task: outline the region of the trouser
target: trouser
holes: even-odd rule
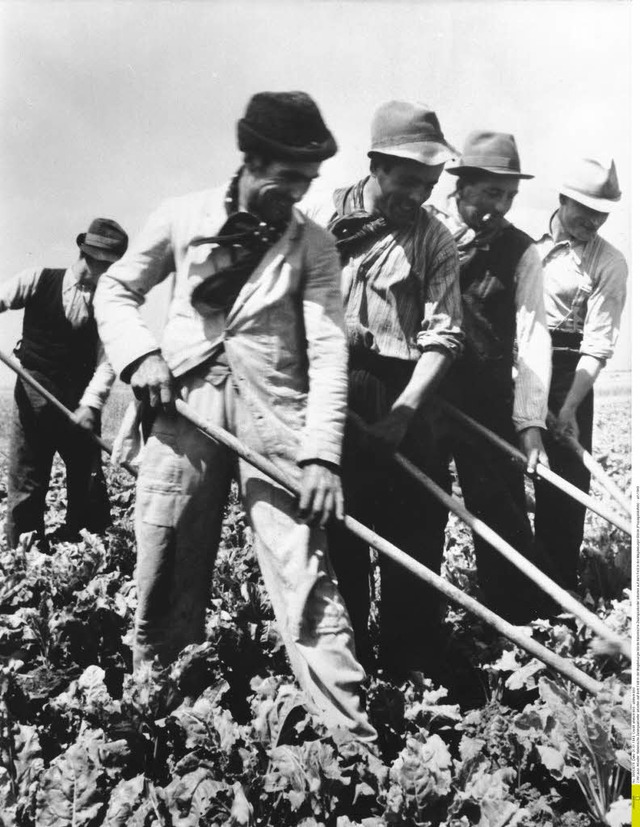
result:
[[[348,422],[343,455],[343,480],[347,511],[354,517],[434,571],[439,572],[442,550],[441,541],[449,513],[424,488],[376,445],[367,443],[353,423]],[[380,599],[379,614],[381,666],[391,670],[424,669],[429,660],[429,650],[439,644],[442,603],[438,592],[396,563],[380,554]],[[374,659],[368,624],[372,599],[370,580],[370,553],[368,545],[351,534],[342,526],[335,524],[328,529],[331,558],[354,628],[357,655],[368,671],[373,668]],[[369,424],[378,421],[388,413],[393,403],[409,381],[415,365],[409,361],[351,354],[349,407]],[[399,450],[427,473],[434,474],[431,464],[432,448],[429,423],[425,416],[418,412]]]
[[[34,531],[44,538],[44,519],[45,505],[54,455],[57,451],[66,465],[67,505],[66,522],[73,531],[83,528],[100,533],[110,524],[109,500],[101,465],[100,448],[91,440],[89,435],[71,423],[49,402],[19,378],[15,386],[7,489],[8,493],[5,532],[8,544],[12,547],[16,546],[22,533]],[[82,390],[68,387],[34,371],[30,371],[34,377],[69,408],[75,409]]]
[[[464,426],[448,419],[444,432],[438,441],[443,468],[453,456],[466,509],[485,523],[526,558],[540,566],[540,562],[527,513],[523,471],[519,463],[482,437],[471,432]],[[543,593],[510,562],[474,531],[473,536],[478,579],[487,606],[510,622],[523,623],[530,621],[542,610]],[[501,394],[498,387],[489,393],[469,376],[456,374],[444,390],[444,395],[468,415],[510,443],[515,444],[516,435],[512,420],[512,401],[508,388]]]
[[[244,506],[254,534],[254,549],[296,679],[311,699],[324,713],[331,725],[346,726],[364,740],[377,737],[361,707],[358,690],[365,674],[354,656],[352,628],[326,555],[326,532],[309,527],[296,519],[297,503],[288,492],[242,460],[236,461],[230,450],[203,435],[183,417],[159,414],[144,449],[137,486],[136,515],[138,605],[135,619],[134,666],[156,657],[166,665],[187,645],[205,640],[205,614],[210,594],[211,578],[232,474],[237,473]],[[230,378],[215,386],[204,379],[202,370],[183,378],[183,398],[195,411],[214,424],[228,429],[252,447],[257,447],[251,417]]]
[[[576,590],[579,555],[584,533],[585,507],[569,496],[543,480],[537,480],[535,485],[536,497],[535,529],[537,542],[552,562],[548,572],[563,588]],[[589,494],[590,474],[577,454],[547,433],[545,437],[545,445],[552,470],[583,491]],[[554,348],[552,376],[549,399],[549,410],[552,414],[557,415],[573,382],[576,366],[580,356],[579,352]],[[594,406],[593,391],[590,391],[578,407],[577,416],[580,443],[589,453],[592,449],[593,416]]]

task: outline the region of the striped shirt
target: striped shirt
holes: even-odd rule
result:
[[[364,346],[382,356],[413,361],[417,361],[422,353],[431,349],[441,349],[456,357],[461,352],[463,339],[458,257],[456,247],[450,233],[422,208],[417,219],[410,227],[389,229],[367,242],[343,265],[342,288],[349,341],[352,347]],[[311,218],[326,226],[337,212],[333,199],[310,202],[301,206]],[[364,210],[362,195],[365,180],[345,191],[343,215]]]
[[[537,242],[544,269],[545,303],[549,330],[583,334],[580,352],[605,362],[612,356],[619,333],[621,315],[625,304],[628,267],[622,253],[597,234],[587,243],[564,239],[557,212],[551,218],[549,231],[543,234]]]

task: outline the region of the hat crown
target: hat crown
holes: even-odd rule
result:
[[[94,246],[102,246],[106,248],[115,248],[128,242],[128,235],[116,221],[105,218],[95,218],[91,222],[87,231],[86,236],[90,236],[99,240]]]
[[[290,92],[262,92],[254,94],[249,101],[244,117],[238,122],[238,146],[243,152],[257,151],[270,152],[273,156],[301,160],[312,160],[321,161],[335,154],[337,146],[315,102],[307,93],[300,91]]]
[[[568,190],[596,199],[602,199],[610,201],[619,201],[621,194],[615,164],[613,160],[607,165],[591,158],[583,158],[576,162],[563,181],[562,190]]]
[[[500,170],[506,172],[512,171],[515,175],[521,172],[520,159],[513,134],[483,130],[474,130],[468,136],[464,145],[460,166],[475,167],[492,171]]]
[[[371,126],[372,151],[392,145],[396,145],[414,142],[435,142],[439,144],[444,143],[444,136],[435,112],[426,105],[393,100],[380,106],[375,113]]]

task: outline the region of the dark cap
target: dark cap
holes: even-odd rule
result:
[[[337,153],[337,145],[333,136],[327,127],[317,106],[311,97],[304,92],[263,92],[255,94],[249,101],[245,115],[237,124],[238,148],[243,152],[263,153],[274,159],[313,162],[324,161]]]

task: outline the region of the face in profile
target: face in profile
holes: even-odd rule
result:
[[[389,158],[389,163],[383,161],[372,167],[372,175],[378,186],[378,195],[374,199],[376,211],[383,215],[391,223],[397,226],[408,226],[414,222],[422,205],[427,201],[442,172],[444,165],[427,166],[416,161],[394,158]]]

